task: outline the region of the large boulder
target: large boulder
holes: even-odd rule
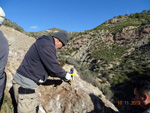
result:
[[[45,84],[41,85],[39,88],[40,93],[39,94],[39,100],[41,104],[41,105],[46,113],[114,113],[117,111],[118,111],[115,107],[111,102],[107,100],[100,90],[96,87],[93,86],[93,85],[82,80],[73,66],[69,65],[66,64],[63,68],[67,71],[70,72],[68,71],[72,68],[74,68],[75,76],[74,74],[73,86],[71,87],[69,83],[63,82],[61,79],[55,78],[50,77]]]

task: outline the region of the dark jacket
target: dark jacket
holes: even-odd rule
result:
[[[7,39],[6,39],[1,31],[0,32],[0,101],[1,103],[1,99],[2,99],[5,86],[6,79],[6,75],[4,69],[5,71],[5,66],[7,62],[8,59],[9,47]]]
[[[4,76],[5,73],[4,72],[5,66],[7,62],[8,59],[9,47],[7,39],[6,39],[1,31],[0,32],[0,79],[3,75]]]
[[[56,56],[56,51],[54,43],[54,40],[52,36],[43,36],[39,38],[38,38],[36,42],[30,47],[23,60],[20,66],[17,70],[17,74],[18,73],[36,82],[37,84],[40,79],[44,81],[48,78],[48,75],[53,76],[55,76],[61,78],[65,78],[66,73],[64,69],[63,70],[59,63]]]

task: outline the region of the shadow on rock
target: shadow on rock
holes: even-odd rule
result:
[[[90,96],[94,106],[94,110],[88,113],[116,113],[113,109],[106,107],[103,101],[98,97],[92,93],[91,92]]]
[[[41,84],[45,86],[54,85],[54,87],[58,86],[58,85],[62,84],[63,81],[60,79],[61,80],[56,79],[58,80],[52,79],[47,79],[45,83]]]
[[[13,87],[11,87],[9,91],[9,92],[11,96],[12,102],[14,109],[14,113],[17,113],[17,104],[15,99]]]

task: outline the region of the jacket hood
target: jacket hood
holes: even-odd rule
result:
[[[49,35],[49,36],[44,35],[40,37],[37,39],[37,41],[43,39],[49,40],[50,41],[54,44],[54,38],[53,37]]]

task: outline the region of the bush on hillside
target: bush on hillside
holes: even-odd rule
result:
[[[106,46],[103,45],[103,47],[101,47],[93,49],[92,53],[91,54],[92,57],[98,60],[99,60],[99,59],[104,61],[108,63],[115,60],[115,59],[121,57],[119,56],[123,56],[121,55],[125,52],[124,48],[116,44],[114,44],[114,46],[113,44],[111,48],[110,48]]]
[[[112,33],[115,33],[119,31],[123,28],[129,26],[137,26],[141,25],[150,24],[150,17],[149,13],[150,15],[150,10],[146,11],[145,10],[141,13],[137,13],[128,15],[127,14],[124,16],[119,15],[119,16],[116,18],[121,20],[119,22],[117,21],[113,23],[110,21],[110,20],[104,23],[99,26],[98,26],[92,30],[106,30],[104,31],[108,30]],[[126,18],[123,18],[124,17]]]
[[[5,26],[7,26],[13,28],[18,31],[23,32],[21,33],[25,32],[24,29],[15,23],[10,21],[11,20],[6,19],[3,24]]]

